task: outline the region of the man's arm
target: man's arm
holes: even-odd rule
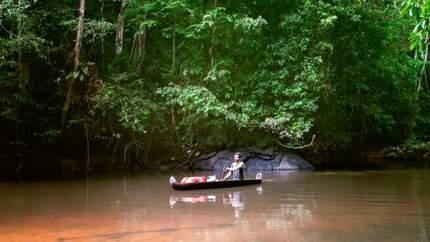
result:
[[[230,178],[231,172],[230,170],[227,174],[228,175],[224,175],[226,176],[222,178],[222,181],[226,180],[229,176]]]

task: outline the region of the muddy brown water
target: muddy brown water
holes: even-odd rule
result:
[[[394,170],[396,171],[324,172],[263,172],[263,185],[254,185],[245,187],[194,191],[173,191],[168,182],[169,174],[146,174],[130,177],[103,177],[83,179],[42,182],[0,183],[0,241],[224,241],[289,241],[293,242],[310,241],[373,241],[406,242],[411,241],[430,242],[430,170]],[[179,177],[185,174],[175,174]]]

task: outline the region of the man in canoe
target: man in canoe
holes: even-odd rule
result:
[[[225,167],[223,173],[222,179],[220,180],[225,180],[231,176],[232,176],[231,180],[243,180],[244,178],[244,171],[245,165],[241,160],[242,157],[240,153],[238,151],[234,156],[234,161],[231,166],[232,167]],[[223,174],[228,171],[229,172],[225,175]]]

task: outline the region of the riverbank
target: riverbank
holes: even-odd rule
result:
[[[193,151],[183,154],[176,152],[164,152],[139,155],[132,153],[128,153],[123,149],[112,150],[101,146],[92,145],[90,152],[86,151],[84,145],[67,146],[51,145],[38,145],[10,144],[0,149],[0,179],[30,179],[80,176],[90,174],[118,173],[127,172],[137,173],[142,171],[173,170],[188,170],[192,169],[203,170],[218,170],[222,165],[232,161],[234,152],[241,151],[245,156],[245,161],[250,170],[302,169],[331,170],[370,170],[416,168],[430,168],[430,161],[426,152],[412,152],[404,149],[394,148],[376,151],[356,152],[315,152],[315,150],[302,150],[294,153],[275,147],[261,149],[254,147],[206,152],[200,151]]]

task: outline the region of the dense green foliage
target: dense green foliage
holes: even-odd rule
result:
[[[78,1],[14,0],[0,0],[0,122],[6,135],[2,138],[4,142],[20,141],[25,143],[62,142],[68,139],[82,139],[82,132],[89,132],[90,141],[101,140],[137,151],[168,149],[183,152],[191,148],[209,149],[252,145],[263,146],[276,145],[276,141],[292,146],[307,143],[313,134],[317,135],[317,144],[313,149],[363,150],[400,144],[408,140],[428,141],[430,128],[429,97],[427,81],[426,52],[427,41],[423,41],[429,30],[427,15],[417,13],[417,6],[413,0],[404,2],[404,15],[392,2],[380,1],[307,0],[303,1],[198,1],[176,0],[111,0],[87,1],[80,67],[73,71],[73,57],[79,5]],[[60,129],[60,117],[66,91],[66,82],[71,78],[76,79],[67,125],[64,129]],[[406,16],[409,10],[414,18]]]

